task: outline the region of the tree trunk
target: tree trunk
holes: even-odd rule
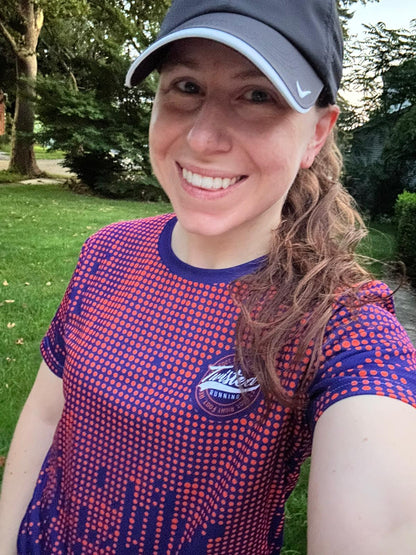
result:
[[[11,157],[9,166],[9,170],[26,175],[33,176],[41,175],[41,171],[37,165],[34,152],[33,137],[35,115],[34,110],[35,89],[32,75],[36,75],[36,56],[24,57],[18,59],[16,64],[17,68],[17,87],[16,102],[12,134],[12,142]]]
[[[0,137],[6,134],[6,100],[5,95],[1,89],[0,90]]]
[[[22,42],[14,45],[16,57],[17,87],[16,102],[12,133],[12,149],[9,170],[30,176],[39,176],[42,172],[37,165],[34,152],[33,139],[35,116],[35,87],[37,72],[37,60],[36,51],[39,35],[43,22],[43,11],[35,5],[34,0],[20,0],[18,5],[20,14],[24,23],[25,30],[22,36]]]

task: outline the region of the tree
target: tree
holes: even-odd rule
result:
[[[383,23],[368,27],[365,40],[353,46],[357,57],[354,71],[350,75],[350,86],[362,91],[364,98],[362,105],[355,110],[355,117],[349,122],[353,140],[346,157],[347,178],[346,183],[363,208],[368,209],[372,215],[383,213],[392,213],[396,196],[406,188],[410,189],[416,185],[415,111],[416,107],[416,19],[411,24],[409,30],[391,30]]]
[[[20,0],[15,4],[7,0],[4,6],[4,11],[0,18],[0,30],[12,49],[16,62],[16,78],[17,85],[14,121],[12,139],[12,154],[9,169],[30,175],[37,175],[41,173],[36,163],[33,148],[34,106],[35,92],[34,88],[37,74],[37,60],[36,51],[39,35],[43,24],[44,16],[42,7],[30,0]]]
[[[33,147],[33,133],[35,117],[36,82],[38,70],[37,48],[39,39],[45,20],[64,17],[69,13],[73,15],[85,12],[86,6],[86,0],[3,0],[0,15],[0,33],[7,42],[11,53],[14,58],[16,70],[15,77],[16,92],[12,136],[12,153],[9,169],[28,175],[39,175],[40,171],[36,163]]]
[[[344,40],[348,42],[349,38],[348,21],[353,17],[355,4],[359,3],[364,5],[370,2],[378,2],[381,0],[337,0],[338,8],[338,13],[339,13],[343,30]]]
[[[90,189],[108,196],[132,197],[144,199],[159,199],[163,194],[152,174],[147,152],[147,131],[152,99],[156,82],[151,78],[139,88],[128,90],[124,85],[125,75],[130,63],[130,52],[143,49],[154,37],[168,2],[140,1],[120,8],[112,2],[97,4],[90,3],[88,17],[55,21],[53,26],[45,25],[39,48],[41,53],[40,66],[42,75],[38,82],[38,117],[43,127],[37,138],[67,152],[65,162]],[[134,18],[139,17],[137,25]]]
[[[392,183],[394,177],[399,186],[397,188],[399,194],[405,188],[410,191],[416,191],[416,103],[411,106],[405,108],[392,129],[389,137],[384,146],[383,152],[384,166],[386,174]],[[416,81],[416,72],[414,72],[414,78]],[[396,196],[395,194],[392,200],[395,200]]]
[[[94,0],[3,0],[0,16],[0,35],[7,40],[10,50],[16,61],[16,97],[10,168],[29,175],[36,175],[40,173],[36,163],[33,150],[35,109],[35,91],[38,67],[37,60],[39,51],[40,55],[39,67],[51,75],[70,76],[73,87],[78,88],[78,77],[71,67],[72,60],[79,60],[83,57],[78,55],[84,46],[90,47],[89,52],[95,50],[93,57],[99,52],[101,39],[104,35],[98,37],[100,28],[108,30],[115,44],[125,49],[135,49],[143,47],[149,39],[167,7],[167,2],[162,0],[156,1],[151,0],[126,2],[122,0],[105,0],[101,3]],[[84,32],[76,37],[75,30],[83,25],[91,34]],[[69,21],[75,28],[68,28]]]
[[[416,59],[416,18],[410,22],[410,29],[390,29],[382,22],[372,25],[366,25],[365,39],[351,43],[349,50],[349,62],[351,70],[344,80],[344,87],[361,95],[363,101],[355,108],[357,115],[356,124],[364,122],[375,114],[388,112],[394,104],[398,105],[405,101],[407,96],[414,88],[414,84],[406,75],[405,67],[400,69],[403,63]]]

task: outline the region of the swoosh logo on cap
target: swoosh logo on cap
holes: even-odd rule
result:
[[[299,83],[299,81],[296,81],[297,90],[300,98],[304,98],[310,94],[311,94],[311,91],[309,90],[303,90],[301,87]]]

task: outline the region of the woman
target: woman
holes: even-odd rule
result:
[[[413,553],[416,545],[416,473],[414,469],[416,406],[415,351],[395,316],[388,287],[373,281],[355,261],[352,250],[362,235],[360,220],[338,182],[340,163],[331,134],[339,112],[334,100],[341,75],[342,45],[333,0],[198,2],[176,0],[166,18],[159,39],[131,66],[127,84],[135,85],[156,67],[161,75],[152,113],[149,142],[153,170],[174,206],[175,214],[109,226],[87,240],[63,301],[41,345],[44,362],[21,417],[10,451],[3,496],[3,553],[12,553],[18,535],[18,553],[276,554],[281,551],[284,503],[297,480],[301,463],[312,452],[309,498],[309,553],[354,554]],[[42,466],[33,496],[33,483]]]

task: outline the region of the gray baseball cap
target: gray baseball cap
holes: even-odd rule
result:
[[[335,0],[182,0],[174,0],[162,24],[157,40],[151,45],[133,62],[126,76],[126,86],[136,86],[159,65],[166,46],[175,41],[187,38],[203,38],[216,41],[234,49],[251,61],[271,82],[297,112],[307,112],[316,102],[322,91],[329,103],[335,103],[342,74],[343,47],[342,34]]]

